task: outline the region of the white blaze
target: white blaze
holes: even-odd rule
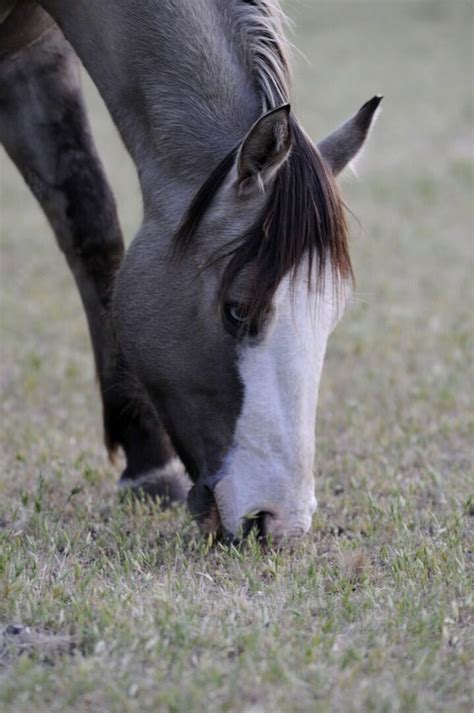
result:
[[[329,273],[324,292],[317,295],[314,290],[308,290],[306,269],[302,265],[292,291],[287,277],[279,287],[274,300],[276,315],[267,335],[260,344],[243,346],[239,362],[239,370],[244,386],[244,399],[241,413],[237,421],[233,446],[222,468],[222,478],[216,486],[214,493],[224,527],[232,533],[237,533],[244,517],[250,513],[263,512],[270,514],[265,523],[266,531],[276,539],[300,535],[308,531],[317,503],[314,493],[315,423],[318,392],[327,339],[338,317]]]

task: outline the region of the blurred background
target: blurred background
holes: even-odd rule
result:
[[[296,88],[294,107],[315,140],[323,137],[375,93],[384,93],[383,110],[358,168],[359,180],[350,175],[342,179],[344,195],[355,217],[352,221],[352,249],[357,279],[356,299],[330,342],[320,397],[317,436],[319,444],[318,468],[325,476],[319,487],[320,496],[340,478],[357,478],[359,483],[383,491],[394,478],[428,498],[432,482],[439,498],[464,493],[472,462],[472,311],[473,305],[472,192],[473,184],[472,3],[468,0],[289,0],[284,4],[294,26]],[[85,320],[73,281],[40,209],[2,150],[0,155],[1,185],[1,428],[2,472],[0,494],[13,493],[42,469],[53,479],[83,470],[85,463],[101,472],[105,488],[112,488],[118,472],[108,465],[102,444],[100,407]],[[140,197],[134,169],[92,84],[84,73],[84,86],[97,145],[116,195],[124,233],[129,242],[140,223]]]

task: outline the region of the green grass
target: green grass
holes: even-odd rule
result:
[[[358,285],[355,303],[330,341],[319,405],[317,493],[320,505],[311,533],[289,552],[264,551],[252,539],[242,551],[209,545],[183,509],[163,513],[148,503],[118,502],[114,487],[120,470],[108,465],[100,439],[100,409],[84,317],[69,273],[40,211],[5,156],[1,155],[1,337],[0,624],[29,627],[0,638],[0,711],[220,711],[455,712],[472,710],[472,528],[474,513],[473,461],[472,96],[469,92],[472,7],[466,0],[287,2],[297,30],[294,40],[312,64],[297,56],[297,109],[315,138],[322,136],[375,92],[385,93],[384,108],[360,169],[361,181],[343,180],[345,194],[355,213],[353,249]],[[140,202],[135,174],[93,89],[86,83],[95,133],[118,199],[124,229],[130,237],[139,222]]]

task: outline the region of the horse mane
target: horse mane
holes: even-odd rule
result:
[[[255,270],[255,278],[251,298],[249,318],[258,319],[265,313],[278,286],[286,275],[294,276],[307,255],[308,261],[308,280],[311,285],[315,263],[317,287],[322,289],[329,264],[336,288],[342,282],[354,279],[348,245],[348,232],[343,203],[333,176],[317,149],[305,133],[294,116],[290,114],[290,129],[292,136],[292,150],[274,178],[266,201],[252,228],[243,236],[218,250],[216,259],[229,258],[222,277],[219,294],[220,304],[224,302],[235,279],[247,265],[252,264]],[[248,43],[248,51],[261,93],[263,106],[270,109],[288,101],[290,92],[290,75],[287,48],[282,32],[282,15],[277,0],[240,0],[237,18],[243,39]],[[198,226],[235,163],[238,145],[218,164],[195,195],[175,236],[174,255],[182,258],[190,247]]]
[[[251,71],[254,75],[262,98],[262,111],[265,112],[282,104],[288,103],[291,92],[291,62],[290,49],[284,30],[289,21],[280,6],[278,0],[240,0],[233,8],[236,30],[244,49],[244,55],[248,59]]]

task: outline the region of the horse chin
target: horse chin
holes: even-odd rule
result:
[[[199,528],[204,535],[214,535],[219,538],[223,537],[224,533],[218,508],[212,491],[206,486],[200,484],[196,484],[189,490],[187,501],[189,510],[198,524]]]

